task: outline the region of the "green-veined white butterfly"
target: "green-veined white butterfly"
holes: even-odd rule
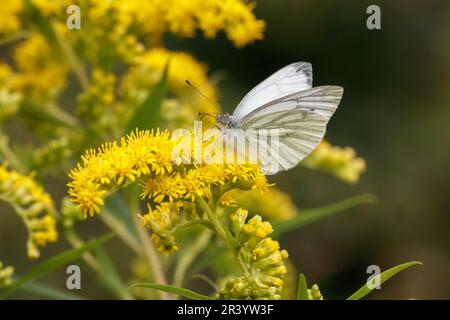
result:
[[[257,156],[264,173],[268,175],[293,168],[316,148],[326,133],[326,125],[335,111],[342,97],[343,88],[338,86],[326,86],[312,87],[312,67],[310,63],[298,62],[289,65],[276,72],[254,88],[245,96],[231,115],[227,113],[216,115],[217,125],[221,131],[225,145],[231,144],[235,145],[237,141],[245,141],[245,144],[258,146]],[[277,133],[272,135],[266,133],[271,130]]]

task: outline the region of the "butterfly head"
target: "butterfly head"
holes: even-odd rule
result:
[[[215,118],[216,120],[216,125],[217,125],[219,129],[228,128],[234,127],[233,126],[234,122],[232,121],[232,117],[230,114],[226,113],[200,113],[200,112],[196,114],[198,115],[202,118],[205,116],[211,116]]]

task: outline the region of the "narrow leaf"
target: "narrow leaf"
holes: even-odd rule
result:
[[[85,253],[97,247],[114,236],[113,234],[108,234],[92,241],[83,246],[76,249],[70,250],[50,258],[44,262],[40,264],[34,268],[28,273],[23,276],[15,282],[4,291],[0,293],[0,300],[5,298],[14,292],[26,283],[39,278],[63,266],[72,261],[77,259]]]
[[[278,238],[287,232],[292,231],[309,224],[320,220],[346,210],[357,206],[363,204],[367,204],[374,203],[376,199],[375,196],[368,194],[363,194],[327,206],[316,208],[304,210],[302,211],[292,219],[277,223],[274,223],[274,230],[273,237]]]
[[[25,291],[36,295],[41,298],[44,297],[49,299],[60,300],[85,300],[88,298],[73,293],[67,290],[63,290],[37,281],[32,281],[34,282],[25,283],[19,290]]]
[[[155,129],[159,126],[160,122],[161,114],[161,107],[164,100],[167,94],[168,88],[168,79],[169,61],[166,65],[161,78],[159,82],[152,88],[152,90],[141,105],[136,108],[135,112],[128,125],[128,132],[137,128],[142,129]]]
[[[218,287],[213,280],[206,276],[202,274],[195,274],[190,277],[191,280],[198,279],[203,281],[212,287],[215,291],[219,291],[219,289]]]
[[[411,261],[413,262],[409,262],[402,264],[398,265],[381,273],[380,276],[380,285],[401,271],[402,271],[412,266],[417,265],[422,265],[422,263],[418,261]],[[368,294],[374,289],[370,288],[367,284],[367,283],[363,286],[349,297],[348,296],[347,300],[358,300],[362,298]]]
[[[163,291],[196,300],[216,300],[212,297],[208,296],[197,293],[191,290],[174,286],[170,285],[165,285],[153,283],[146,283],[144,284],[138,284],[131,286],[134,287],[140,287],[153,289]]]
[[[118,298],[123,299],[128,299],[130,300],[134,298],[129,292],[127,287],[121,278],[116,268],[111,259],[107,253],[102,246],[98,246],[97,248],[93,249],[93,253],[102,271],[100,277],[104,278],[103,283],[108,286],[111,291],[115,293]]]
[[[307,287],[307,283],[306,278],[302,272],[299,277],[298,288],[297,296],[297,300],[309,300],[308,298]]]

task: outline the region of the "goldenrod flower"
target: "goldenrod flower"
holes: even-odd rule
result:
[[[312,289],[307,289],[308,299],[311,300],[324,300],[324,299],[317,284],[315,284],[310,288]]]
[[[220,204],[225,207],[230,207],[235,205],[236,204],[236,200],[233,195],[232,195],[231,192],[227,193],[220,198]]]
[[[150,205],[148,207],[149,211],[141,217],[142,224],[146,226],[153,231],[152,239],[155,243],[158,250],[166,255],[178,250],[175,240],[175,236],[172,234],[180,221],[180,213],[181,203],[162,203],[153,210]]]
[[[48,141],[44,146],[40,148],[33,151],[33,169],[49,168],[52,165],[58,164],[71,157],[73,153],[72,148],[68,135],[62,135],[61,137]]]
[[[237,187],[245,189],[255,188],[259,190],[266,190],[269,185],[260,170],[258,165],[237,165],[233,164],[211,165],[176,165],[172,159],[175,145],[180,142],[178,138],[172,139],[167,131],[162,132],[136,131],[121,139],[120,143],[113,142],[105,144],[97,150],[88,150],[77,167],[71,171],[70,176],[72,180],[69,184],[69,194],[86,216],[99,213],[106,194],[124,186],[139,179],[143,188],[142,197],[150,197],[157,203],[164,201],[185,201],[194,202],[197,197],[207,196],[211,193],[210,188],[232,182]]]
[[[105,131],[110,130],[118,126],[118,119],[120,119],[121,111],[121,106],[116,104],[115,90],[116,80],[116,76],[111,73],[107,73],[96,67],[92,72],[91,83],[85,92],[78,96],[78,112],[81,117],[89,122],[91,126],[97,129]]]
[[[8,286],[12,283],[12,279],[14,272],[14,268],[10,266],[4,266],[2,262],[0,260],[0,289]]]
[[[241,0],[211,0],[207,1],[193,0],[149,0],[144,2],[137,0],[130,0],[125,3],[121,1],[92,1],[89,5],[88,18],[92,21],[101,21],[106,16],[113,19],[116,24],[114,28],[116,34],[122,35],[131,27],[137,28],[138,32],[144,34],[155,42],[159,40],[166,31],[181,37],[193,37],[197,29],[202,30],[206,38],[214,38],[219,30],[224,30],[230,39],[238,46],[243,46],[261,38],[264,27],[260,20],[256,19],[252,12],[255,4],[247,4]],[[238,36],[234,35],[235,29],[240,27],[241,31]]]
[[[73,2],[69,0],[57,0],[59,1],[51,0],[31,0],[32,4],[40,11],[43,16],[48,17],[52,15],[58,14],[65,13],[68,6],[72,4],[73,4]]]
[[[21,26],[21,22],[19,16],[22,12],[24,8],[24,4],[22,0],[11,0],[7,1],[2,1],[0,8],[0,37],[18,30]]]
[[[35,183],[32,177],[22,175],[13,170],[8,170],[4,163],[0,168],[0,200],[8,202],[12,206],[23,221],[28,231],[29,236],[27,244],[28,256],[31,258],[38,258],[40,254],[38,247],[44,246],[48,243],[57,241],[58,235],[56,228],[55,210],[51,199],[44,189]]]
[[[190,144],[191,132],[186,137],[180,136],[172,137],[168,131],[142,131],[136,130],[118,142],[107,143],[96,150],[88,150],[76,168],[72,170],[69,176],[73,180],[68,184],[70,197],[85,216],[100,212],[106,195],[136,181],[142,188],[141,197],[150,201],[154,205],[149,207],[149,212],[141,216],[143,223],[149,227],[153,232],[152,238],[160,251],[169,254],[177,249],[174,233],[179,222],[202,219],[196,214],[189,213],[197,204],[197,200],[210,201],[216,196],[236,188],[246,190],[255,189],[259,191],[265,191],[270,186],[258,165],[218,164],[207,164],[202,161],[197,164],[178,162],[176,150],[179,143],[184,144],[184,139],[188,139],[188,147],[192,147]],[[247,229],[253,223],[249,222]]]
[[[287,272],[284,262],[288,258],[288,254],[286,250],[281,250],[278,242],[271,239],[270,235],[273,231],[270,223],[263,221],[261,217],[256,215],[247,221],[248,211],[240,207],[234,214],[230,215],[231,225],[231,229],[235,238],[238,242],[240,246],[239,253],[239,258],[245,270],[243,276],[229,280],[219,293],[219,298],[224,299],[280,299],[283,282],[282,278]]]
[[[349,147],[341,148],[342,147],[333,146],[328,142],[324,140],[319,145],[303,162],[303,165],[309,168],[327,172],[333,174],[343,181],[350,183],[354,183],[358,182],[360,175],[366,170],[366,164],[364,159],[356,156],[356,153],[353,148]]]
[[[10,67],[6,64],[0,62],[0,124],[15,114],[19,110],[19,106],[21,101],[24,95],[16,88],[15,83],[17,76]]]
[[[34,99],[44,100],[53,98],[58,94],[65,84],[68,67],[58,58],[58,54],[43,35],[37,33],[33,33],[28,36],[26,40],[15,48],[14,57],[18,71],[15,81],[17,87],[25,91],[30,91]]]
[[[167,50],[163,48],[154,48],[143,53],[137,58],[123,78],[120,87],[123,97],[123,102],[129,107],[140,105],[146,97],[150,87],[152,87],[160,80],[166,66],[168,66],[168,88],[170,95],[176,97],[176,99],[166,99],[162,106],[163,121],[167,122],[167,126],[173,128],[185,127],[192,124],[196,117],[196,112],[219,112],[217,106],[204,99],[187,86],[185,80],[187,79],[197,86],[207,96],[215,102],[217,98],[217,89],[214,84],[208,80],[208,69],[206,65],[199,62],[190,54],[183,52],[175,52]]]

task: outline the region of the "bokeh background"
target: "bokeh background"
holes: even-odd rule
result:
[[[385,269],[406,261],[419,260],[425,264],[402,273],[370,295],[368,299],[450,299],[450,293],[450,55],[450,1],[359,1],[267,0],[258,2],[255,12],[257,17],[266,21],[265,39],[243,49],[236,49],[223,36],[211,42],[200,38],[182,40],[171,37],[165,39],[168,48],[191,51],[199,60],[208,62],[214,79],[219,80],[221,105],[230,113],[248,90],[278,69],[294,61],[309,61],[314,67],[314,86],[331,84],[343,86],[345,90],[343,101],[329,124],[327,139],[335,145],[352,146],[367,162],[368,168],[358,185],[345,185],[331,176],[299,167],[272,178],[279,188],[290,194],[299,208],[321,206],[356,194],[373,193],[379,198],[377,204],[363,206],[289,234],[282,239],[282,246],[288,250],[298,269],[306,274],[310,283],[319,283],[326,298],[345,298],[367,280],[366,267],[375,264]],[[23,226],[13,214],[6,214],[0,225],[0,251],[3,259],[14,265],[19,274],[29,269],[29,262],[23,255],[23,243],[16,240],[26,238]],[[367,30],[366,25],[366,7],[377,3],[381,9],[381,30]],[[58,285],[66,275],[60,273],[48,278],[48,282]],[[50,256],[62,243],[45,250],[44,256]],[[101,227],[94,222],[83,227],[92,230]],[[87,283],[88,288],[95,297],[95,285]],[[1,205],[0,211],[11,211],[7,206]],[[119,243],[115,243],[117,253],[123,249]],[[50,185],[50,191],[62,194],[66,190],[52,190]]]

